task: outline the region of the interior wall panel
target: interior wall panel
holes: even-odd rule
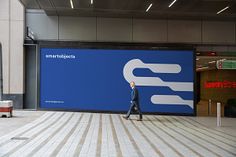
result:
[[[197,43],[201,41],[201,21],[197,21],[179,20],[168,20],[168,42],[175,42],[179,43],[180,42],[193,43]]]
[[[53,40],[57,40],[58,38],[58,17],[56,16],[47,16],[46,14],[42,13],[28,13],[27,15],[26,13],[27,25],[28,26],[32,29],[35,34],[37,39]]]
[[[95,41],[96,39],[96,18],[92,18],[74,17],[59,17],[59,39],[62,40],[71,40],[90,41]]]
[[[134,19],[133,22],[133,41],[136,42],[167,42],[167,20],[150,20],[138,19]]]
[[[203,21],[202,26],[202,34],[203,42],[206,43],[222,43],[231,44],[235,44],[235,22],[228,22],[210,21]]]
[[[131,42],[132,40],[132,19],[128,19],[112,18],[97,18],[97,40],[100,41],[116,41]]]

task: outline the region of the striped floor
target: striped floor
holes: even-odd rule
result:
[[[124,120],[121,115],[113,114],[80,113],[66,112],[45,112],[41,117],[30,123],[0,138],[0,156],[3,157],[45,157],[49,156],[68,157],[198,157],[236,157],[236,134],[213,128],[207,127],[190,117],[170,116],[159,116],[145,115],[143,121],[136,121],[137,116],[133,116],[131,120]]]

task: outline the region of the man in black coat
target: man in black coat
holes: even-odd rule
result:
[[[141,121],[142,119],[142,114],[140,108],[139,101],[139,97],[138,90],[135,86],[135,84],[136,83],[132,82],[130,84],[131,89],[132,87],[131,98],[131,103],[130,108],[126,116],[123,117],[128,120],[129,117],[131,113],[135,112],[139,114],[139,119],[137,120]]]

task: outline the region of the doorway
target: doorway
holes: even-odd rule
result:
[[[25,47],[25,89],[24,100],[24,104],[23,108],[26,109],[37,109],[38,100],[37,93],[38,95],[37,77],[37,45],[35,44],[26,44]]]

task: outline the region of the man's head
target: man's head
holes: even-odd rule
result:
[[[135,82],[131,81],[133,82],[130,82],[130,87],[133,88],[135,87]]]

